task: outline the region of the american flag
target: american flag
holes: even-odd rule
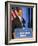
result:
[[[17,17],[18,15],[16,8],[13,12],[13,10],[11,10],[11,19],[12,21],[15,17],[16,19],[16,15]]]

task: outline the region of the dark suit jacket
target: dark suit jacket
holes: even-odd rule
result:
[[[13,19],[12,24],[12,32],[14,32],[14,29],[17,28],[22,28],[22,25],[18,17],[17,15],[15,19]]]

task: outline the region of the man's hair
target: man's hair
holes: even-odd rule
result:
[[[23,9],[19,7],[18,7],[16,7],[17,12],[20,12],[18,11]]]

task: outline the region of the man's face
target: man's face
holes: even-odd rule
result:
[[[18,15],[21,16],[22,16],[22,10],[19,10]]]

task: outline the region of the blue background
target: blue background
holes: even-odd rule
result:
[[[25,21],[27,22],[25,23],[25,27],[22,28],[15,29],[15,32],[16,32],[16,38],[25,38],[26,37],[29,38],[32,37],[32,28],[28,28],[28,22],[29,22],[29,14],[31,16],[31,8],[30,8],[30,13],[28,13],[29,11],[28,11],[28,7],[21,7],[23,12],[23,15],[22,15]],[[30,34],[22,34],[27,36],[20,37],[20,32],[27,32],[27,33],[30,32]],[[32,18],[30,17],[30,18]],[[30,19],[31,20],[31,19]],[[23,29],[24,28],[24,29]]]

